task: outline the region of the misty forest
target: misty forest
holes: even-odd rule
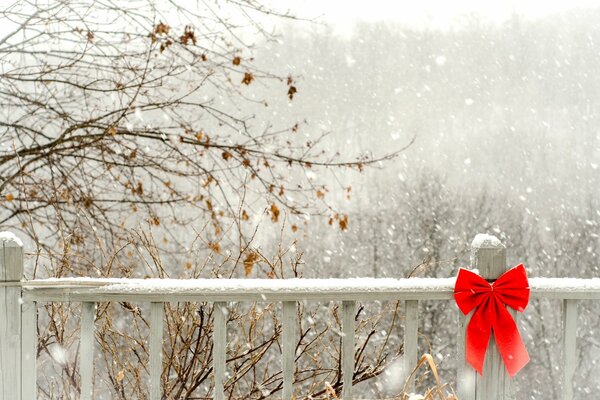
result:
[[[599,276],[600,223],[600,8],[567,8],[533,17],[516,11],[504,20],[490,20],[471,12],[447,27],[357,18],[346,31],[336,30],[334,21],[287,1],[283,4],[246,0],[185,1],[119,0],[0,1],[0,231],[10,231],[24,242],[24,279],[69,278],[259,279],[320,278],[451,278],[470,265],[471,242],[478,232],[496,236],[506,246],[508,267],[523,263],[530,277],[594,278]],[[419,301],[418,355],[431,354],[430,363],[414,371],[415,387],[407,390],[403,340],[405,312],[401,301],[357,302],[353,380],[356,399],[457,399],[458,317],[455,301]],[[283,397],[281,303],[229,302],[224,398],[269,399]],[[94,399],[147,399],[148,395],[149,303],[99,300],[94,311]],[[210,399],[213,392],[213,303],[202,301],[170,302],[165,298],[161,382],[163,399]],[[294,399],[342,399],[341,304],[335,301],[298,301]],[[83,311],[79,302],[37,302],[37,399],[80,399],[81,392],[79,329]],[[513,380],[514,399],[560,399],[563,385],[561,299],[533,298],[517,323],[531,360]],[[599,302],[581,301],[578,306],[574,399],[597,399],[600,392]],[[390,7],[389,13],[402,13],[402,7]]]

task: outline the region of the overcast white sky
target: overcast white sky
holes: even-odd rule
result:
[[[555,13],[576,8],[600,8],[600,0],[263,0],[264,3],[282,11],[289,10],[298,16],[308,18],[315,18],[320,21],[329,23],[334,27],[334,31],[341,34],[350,33],[356,21],[379,21],[394,22],[409,25],[413,27],[448,28],[460,26],[461,21],[465,21],[465,17],[473,15],[487,21],[502,22],[508,18],[514,13],[527,17],[538,18],[551,13]],[[0,24],[0,36],[15,28],[3,20]],[[15,2],[15,0],[0,0],[0,10]]]
[[[501,22],[507,19],[515,12],[527,17],[536,18],[552,13],[564,11],[575,8],[600,8],[600,0],[347,0],[343,1],[335,0],[270,0],[279,9],[287,8],[299,15],[308,17],[321,16],[320,20],[331,23],[339,33],[346,33],[357,20],[398,22],[414,26],[442,28],[448,28],[460,23],[464,17],[474,14],[490,21]]]

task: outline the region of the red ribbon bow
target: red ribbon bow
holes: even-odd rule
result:
[[[492,331],[500,354],[511,377],[527,364],[529,360],[529,355],[524,345],[515,322],[505,306],[508,306],[522,313],[528,303],[530,290],[525,267],[521,264],[506,272],[491,284],[478,275],[468,270],[460,268],[454,290],[455,301],[464,315],[475,310],[467,328],[466,341],[466,360],[482,375],[486,351]]]

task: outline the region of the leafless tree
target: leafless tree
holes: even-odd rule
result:
[[[247,110],[256,103],[268,108],[269,102],[292,101],[299,93],[293,76],[277,76],[254,67],[250,42],[258,32],[264,41],[271,39],[252,16],[276,13],[253,1],[197,2],[166,2],[162,8],[150,1],[121,2],[108,0],[92,2],[85,1],[17,2],[1,11],[11,31],[0,39],[0,85],[1,113],[0,184],[0,223],[22,230],[54,256],[57,243],[64,247],[83,244],[90,229],[107,233],[103,240],[121,237],[120,232],[134,221],[185,226],[209,224],[215,240],[223,237],[226,227],[234,225],[238,233],[245,233],[241,224],[266,211],[274,222],[282,218],[284,211],[292,215],[325,213],[342,218],[324,202],[325,183],[306,179],[307,170],[322,168],[362,168],[371,159],[361,156],[346,162],[318,147],[319,137],[307,142],[298,133],[306,127],[298,123],[279,129],[254,120]],[[281,98],[260,99],[255,96],[254,85],[280,85]],[[75,265],[67,265],[54,275],[77,273]],[[298,228],[296,221],[289,228]]]
[[[342,155],[319,146],[323,135],[302,136],[307,126],[300,121],[290,121],[289,126],[275,127],[252,117],[252,107],[269,107],[269,102],[292,102],[300,93],[294,76],[278,75],[255,67],[252,44],[274,39],[259,23],[265,18],[294,18],[252,0],[186,1],[53,0],[45,2],[18,1],[0,9],[4,32],[0,35],[0,225],[20,232],[34,244],[30,277],[87,275],[95,276],[230,277],[244,274],[275,278],[297,275],[302,255],[288,253],[284,247],[262,251],[253,246],[256,222],[263,216],[294,234],[309,215],[324,215],[346,230],[349,218],[326,203],[326,171],[334,174],[347,168],[361,170],[376,159],[365,155]],[[138,304],[98,304],[96,339],[102,349],[99,384],[115,398],[145,398],[145,377],[138,367],[147,361],[147,310]],[[166,398],[200,398],[210,391],[212,307],[206,304],[167,304],[165,359],[163,381]],[[279,345],[280,327],[273,305],[231,308],[229,320],[246,333],[233,342],[227,357],[231,374],[226,387],[233,397],[265,398],[281,389],[281,369],[268,363]],[[77,356],[68,354],[76,345],[77,307],[52,303],[45,305],[38,321],[40,357],[60,364],[58,377],[44,374],[39,393],[46,398],[72,398],[78,396]],[[324,379],[330,381],[335,392],[340,390],[339,354],[324,355],[335,325],[327,321],[307,323],[311,310],[300,307],[299,378],[308,395],[327,396]],[[378,375],[400,349],[386,349],[387,340],[377,341],[378,352],[364,352],[373,342],[374,325],[380,324],[382,315],[359,323],[356,383]],[[261,99],[253,89],[259,85],[279,87],[280,97]],[[387,309],[395,316],[385,320],[396,324],[396,308]],[[392,158],[391,152],[378,160]]]

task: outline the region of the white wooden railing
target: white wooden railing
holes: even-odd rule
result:
[[[213,399],[225,399],[224,382],[226,366],[226,302],[283,302],[282,337],[283,399],[292,399],[294,394],[294,363],[295,357],[297,302],[307,300],[342,302],[342,399],[353,399],[352,379],[354,374],[355,333],[355,306],[359,301],[398,300],[405,303],[404,347],[405,371],[412,371],[416,365],[419,352],[417,346],[419,300],[452,300],[454,278],[440,279],[417,278],[405,279],[340,279],[244,280],[230,279],[180,280],[96,279],[88,278],[23,280],[23,247],[18,239],[8,234],[0,234],[0,400],[32,400],[36,398],[36,351],[37,347],[36,324],[38,302],[82,302],[82,308],[79,370],[81,378],[81,400],[91,399],[93,391],[94,329],[95,303],[111,301],[147,302],[151,303],[149,348],[150,400],[162,399],[161,386],[164,302],[204,301],[213,302],[218,312],[214,312],[213,352],[214,388]],[[532,298],[550,298],[563,300],[563,400],[572,400],[576,358],[577,301],[582,300],[600,299],[600,279],[529,278]],[[510,383],[492,339],[481,378],[465,363],[463,350],[460,354],[457,388],[460,400],[490,400],[511,398]],[[496,238],[478,236],[474,242],[472,264],[485,279],[494,279],[506,270],[506,250]],[[464,349],[464,330],[469,318],[459,316],[458,349]]]

